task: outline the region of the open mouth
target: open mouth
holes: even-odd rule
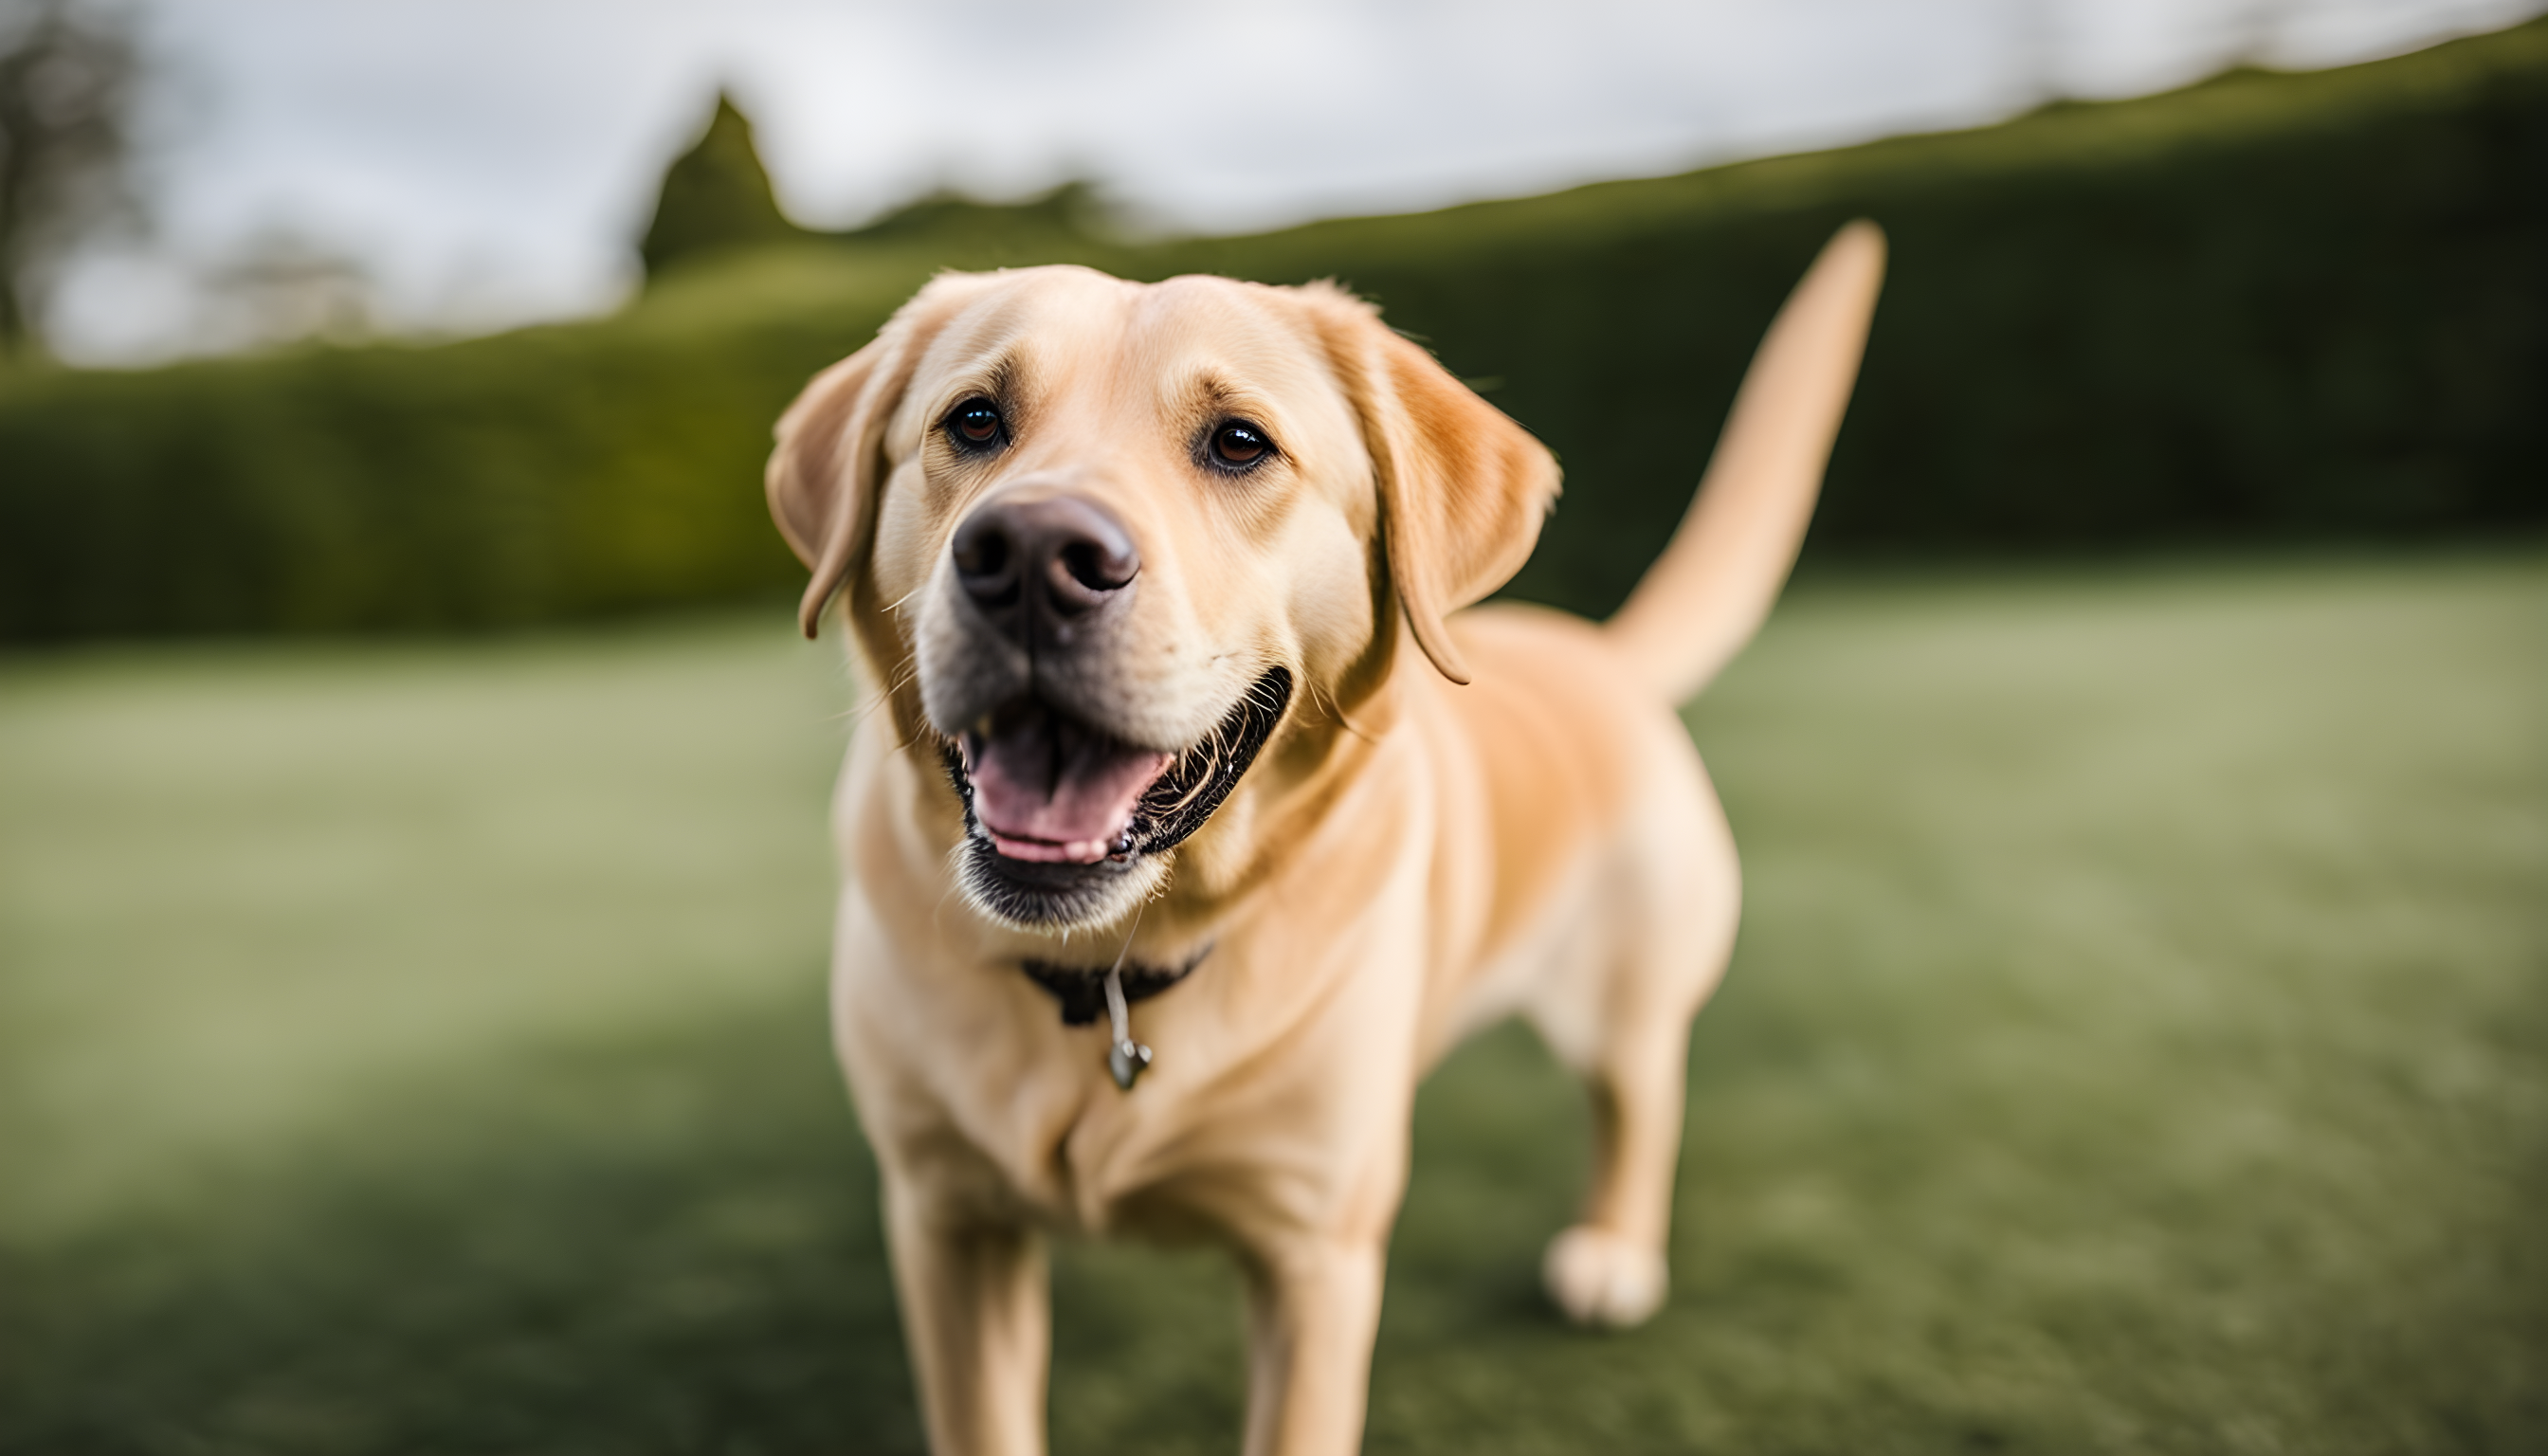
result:
[[[1270,737],[1293,691],[1291,674],[1279,666],[1261,677],[1203,740],[1174,755],[1131,745],[1032,697],[1009,704],[942,746],[945,767],[965,807],[967,840],[983,854],[968,855],[974,874],[1000,880],[992,899],[1016,919],[1057,919],[1062,907],[1041,901],[1076,900],[1140,858],[1170,849],[1197,831],[1234,788]]]
[[[1172,755],[1127,745],[1032,698],[989,715],[957,740],[962,768],[971,782],[974,825],[1007,858],[1037,863],[1093,864],[1130,849],[1130,828],[1139,800],[1172,765]]]

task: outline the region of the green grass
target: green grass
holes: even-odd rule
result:
[[[2507,556],[1807,582],[1693,718],[1747,852],[1750,913],[1731,981],[1698,1026],[1671,1307],[1644,1331],[1591,1336],[1554,1320],[1534,1289],[1538,1247],[1567,1217],[1582,1156],[1574,1096],[1524,1036],[1500,1031],[1459,1054],[1425,1090],[1374,1375],[1372,1451],[2515,1452],[2548,1434],[2548,558]],[[0,1449],[13,1453],[783,1452],[918,1448],[866,1160],[829,1065],[821,1022],[825,786],[850,723],[830,649],[793,643],[779,613],[476,646],[104,650],[0,662]],[[1053,1428],[1057,1452],[1229,1450],[1240,1404],[1235,1281],[1209,1254],[1071,1248],[1059,1261]]]

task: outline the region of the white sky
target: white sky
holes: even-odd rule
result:
[[[361,259],[394,326],[468,330],[608,309],[636,280],[633,246],[666,160],[689,141],[721,80],[753,115],[786,208],[813,226],[847,225],[942,183],[1003,197],[1086,175],[1158,226],[1233,231],[1339,214],[1399,211],[1996,119],[2052,95],[2119,96],[2168,88],[2244,57],[2295,68],[2344,63],[2518,22],[2548,0],[1320,0],[1220,4],[1196,0],[976,0],[968,5],[802,0],[136,0],[154,67],[147,192],[158,229],[148,248],[97,258],[72,274],[52,317],[57,341],[74,357],[105,363],[218,346],[195,278],[259,233],[286,232]]]

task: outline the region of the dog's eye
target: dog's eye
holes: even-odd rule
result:
[[[986,449],[999,445],[1005,434],[1005,422],[996,405],[986,399],[977,397],[961,403],[946,419],[945,428],[958,445],[975,449]]]
[[[1245,421],[1229,421],[1219,426],[1211,436],[1210,451],[1215,461],[1226,467],[1243,469],[1253,466],[1275,451],[1272,442],[1258,426]]]

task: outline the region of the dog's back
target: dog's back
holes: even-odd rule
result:
[[[1740,880],[1721,813],[1675,709],[1701,689],[1759,629],[1794,561],[1858,366],[1884,260],[1882,233],[1862,222],[1836,235],[1779,314],[1751,368],[1700,489],[1676,535],[1618,613],[1597,626],[1566,613],[1500,603],[1473,609],[1453,620],[1461,652],[1476,670],[1469,685],[1423,682],[1435,742],[1431,756],[1451,805],[1435,849],[1447,923],[1470,928],[1439,951],[1430,1047],[1438,1054],[1468,1030],[1528,1006],[1562,1054],[1589,1043],[1546,984],[1599,974],[1615,951],[1651,929],[1700,960],[1730,939]],[[1711,975],[1673,977],[1692,1007],[1713,981]],[[1586,845],[1607,860],[1580,864]]]

